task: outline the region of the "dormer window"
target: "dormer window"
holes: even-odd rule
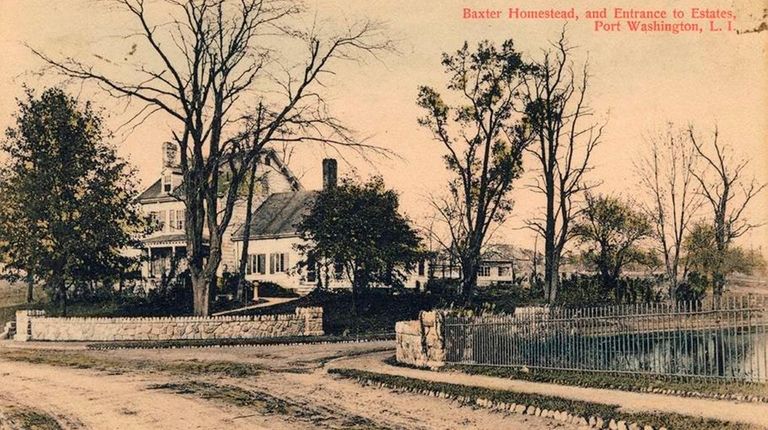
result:
[[[168,174],[163,176],[162,181],[162,188],[164,192],[170,194],[173,190],[173,176],[172,174]]]

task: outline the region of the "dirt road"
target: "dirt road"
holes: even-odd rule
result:
[[[18,353],[11,362],[0,346],[0,380],[2,384],[1,406],[15,403],[46,412],[58,420],[62,428],[83,429],[256,429],[464,429],[568,429],[572,427],[543,418],[514,415],[508,416],[483,410],[457,406],[445,400],[360,386],[350,381],[332,377],[326,373],[326,363],[336,359],[393,347],[390,342],[366,344],[319,345],[161,350],[75,351],[24,350],[30,356],[20,362]],[[252,364],[262,370],[256,375],[241,377],[157,371],[151,363],[197,363],[211,360]],[[87,370],[43,364],[63,355],[71,361],[82,357]],[[115,368],[116,361],[124,364]]]

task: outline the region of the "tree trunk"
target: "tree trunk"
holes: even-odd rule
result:
[[[479,255],[471,255],[465,258],[462,258],[461,265],[462,274],[460,295],[468,302],[477,285],[478,271],[478,267],[480,262]],[[479,252],[477,253],[470,251],[474,254],[479,254]]]
[[[210,280],[201,274],[191,273],[191,277],[193,293],[193,307],[194,315],[199,316],[209,316],[210,292]]]
[[[34,299],[33,295],[34,285],[34,279],[32,274],[31,273],[27,275],[27,292],[26,303],[32,303]]]
[[[56,282],[57,284],[56,288],[59,292],[61,302],[62,316],[65,317],[67,316],[67,299],[66,282],[61,278],[57,278]]]
[[[250,170],[247,199],[246,204],[246,213],[243,228],[244,236],[239,264],[238,273],[237,300],[241,302],[245,301],[244,293],[246,281],[245,278],[246,267],[248,259],[249,237],[249,233],[252,220],[252,214],[253,198],[255,187],[255,183],[257,167],[257,162],[254,160]]]

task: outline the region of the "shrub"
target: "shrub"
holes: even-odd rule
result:
[[[269,297],[290,298],[299,297],[299,294],[298,294],[292,290],[283,287],[275,283],[271,282],[258,282],[257,286],[258,292],[259,297]]]

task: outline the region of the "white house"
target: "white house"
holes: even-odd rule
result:
[[[313,262],[308,262],[296,248],[301,241],[297,227],[310,210],[319,192],[305,190],[288,168],[273,151],[268,151],[260,161],[260,180],[254,200],[254,209],[249,232],[244,232],[245,200],[238,202],[222,245],[222,261],[218,274],[237,271],[244,241],[248,240],[248,259],[246,269],[246,280],[257,282],[271,282],[305,295],[317,286],[320,276],[323,284],[330,288],[350,288],[350,283],[340,265],[329,264],[320,268]],[[184,204],[181,198],[182,178],[175,145],[165,144],[162,175],[138,197],[142,210],[154,220],[155,230],[141,239],[142,251],[148,259],[142,266],[142,276],[150,285],[158,283],[164,274],[168,276],[184,270],[186,251],[186,242],[184,228]],[[484,254],[484,263],[480,270],[478,282],[480,286],[503,281],[511,281],[515,275],[515,258],[508,249],[494,248]],[[430,278],[459,278],[458,265],[440,257],[422,260],[404,282],[406,287],[423,288]],[[323,188],[335,186],[337,181],[337,161],[326,158],[323,162]]]
[[[153,225],[153,231],[141,238],[141,252],[147,257],[141,268],[142,278],[146,280],[149,287],[158,283],[162,276],[183,271],[185,266],[186,248],[184,204],[182,197],[182,175],[179,163],[177,146],[166,142],[163,146],[163,167],[160,177],[138,196],[137,200],[143,213],[149,216]],[[254,205],[258,205],[273,193],[300,191],[302,187],[298,180],[274,151],[266,151],[260,160],[259,171],[259,180],[254,198]],[[222,263],[219,268],[219,273],[236,270],[239,256],[231,239],[232,233],[242,226],[245,213],[245,198],[236,204],[231,221],[224,237],[222,248]]]

